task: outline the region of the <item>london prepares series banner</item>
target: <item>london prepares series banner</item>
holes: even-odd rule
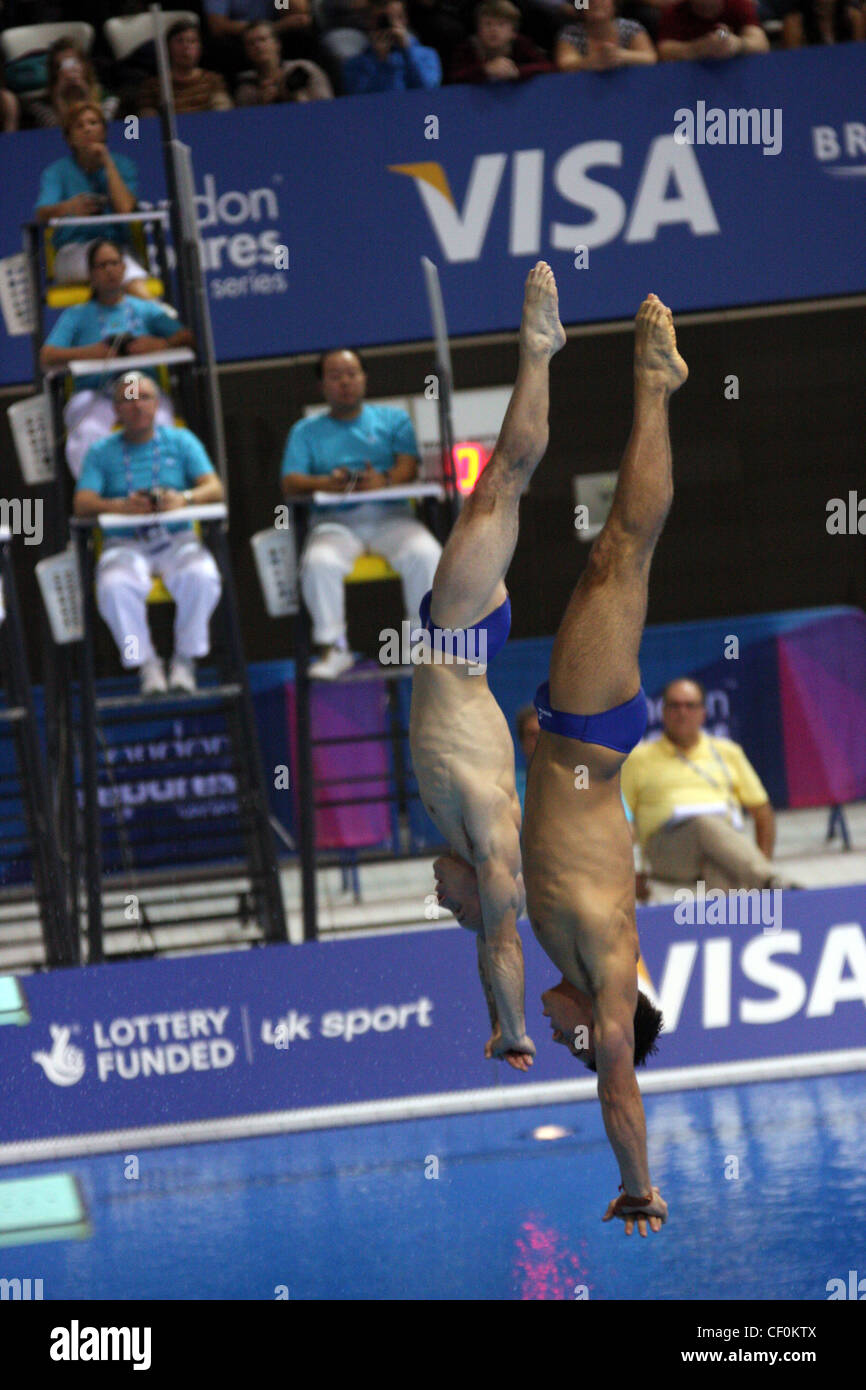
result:
[[[485,1061],[481,1051],[490,1031],[470,934],[454,928],[395,937],[287,946],[177,960],[128,962],[0,980],[0,1161],[14,1161],[26,1140],[275,1112],[526,1082],[504,1065]],[[638,910],[643,955],[652,990],[668,1023],[652,1068],[690,1067],[713,1063],[863,1049],[866,996],[866,891],[862,887],[738,897],[699,890],[672,905]],[[528,1081],[590,1079],[562,1046],[552,1045],[539,994],[559,977],[523,922],[527,1027],[539,1050]]]
[[[680,311],[848,294],[866,290],[866,131],[862,55],[851,45],[758,56],[727,63],[683,63],[605,74],[552,75],[495,90],[463,87],[180,118],[179,132],[193,151],[199,220],[218,357],[224,361],[314,350],[339,343],[395,343],[431,336],[419,264],[422,253],[438,262],[451,333],[461,335],[517,328],[524,275],[538,256],[548,259],[557,273],[563,318],[568,323],[629,318],[650,288]],[[0,255],[20,250],[19,224],[32,213],[42,167],[67,152],[59,132],[27,132],[0,142],[0,167],[6,212],[0,232]],[[157,201],[165,194],[156,121],[112,125],[109,146],[136,160],[142,200]],[[28,381],[31,369],[28,341],[5,341],[0,380]]]

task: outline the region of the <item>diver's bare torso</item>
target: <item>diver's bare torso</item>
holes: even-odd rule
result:
[[[421,798],[426,810],[454,852],[472,863],[475,849],[489,834],[491,828],[502,816],[510,816],[519,829],[520,809],[515,787],[513,744],[505,716],[491,693],[484,674],[470,674],[469,666],[427,663],[414,671],[410,721],[410,747]]]
[[[604,972],[604,959],[626,952],[638,961],[632,842],[621,801],[619,770],[625,758],[612,750],[542,731],[529,769],[524,814],[522,856],[528,915],[534,932],[546,953],[570,983],[591,995]]]

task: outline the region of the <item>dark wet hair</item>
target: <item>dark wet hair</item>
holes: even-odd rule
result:
[[[320,355],[316,364],[316,375],[319,380],[323,379],[324,368],[327,358],[333,355],[343,352],[348,352],[356,357],[360,365],[362,371],[366,372],[366,368],[361,354],[357,349],[349,347],[338,347],[327,350]]]
[[[657,1040],[663,1025],[663,1016],[643,992],[639,990],[637,1005],[634,1016],[634,1066],[644,1065],[648,1057],[656,1054],[658,1050]],[[595,1073],[597,1069],[596,1065],[586,1062],[588,1069]]]

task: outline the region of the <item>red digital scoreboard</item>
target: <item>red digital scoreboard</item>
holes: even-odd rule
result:
[[[479,443],[473,442],[463,442],[454,446],[453,454],[455,478],[458,492],[463,496],[469,495],[473,490],[492,452]]]

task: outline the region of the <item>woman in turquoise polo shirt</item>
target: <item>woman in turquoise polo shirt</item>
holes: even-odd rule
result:
[[[124,215],[137,207],[137,168],[126,155],[111,156],[106,144],[106,123],[100,107],[91,101],[77,103],[67,112],[62,129],[72,152],[43,169],[35,213],[38,221],[65,216],[91,216],[113,211]],[[87,249],[96,236],[115,242],[123,253],[125,265],[124,286],[127,293],[149,298],[146,270],[129,254],[129,224],[105,224],[94,228],[83,226],[55,227],[54,232],[55,259],[54,276],[58,284],[88,280]]]

